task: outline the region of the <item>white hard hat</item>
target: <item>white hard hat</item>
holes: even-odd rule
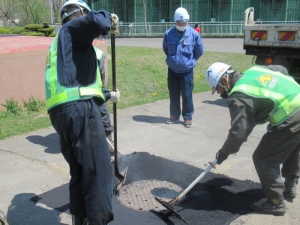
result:
[[[215,92],[220,79],[228,70],[231,66],[227,64],[221,62],[217,62],[215,63],[214,63],[207,69],[206,74],[206,81],[208,85],[212,88],[212,94],[216,93]]]
[[[75,11],[68,13],[66,13],[62,14],[62,12],[63,8],[64,8],[69,5],[77,5],[89,11],[91,11],[90,7],[82,0],[69,0],[67,1],[66,1],[60,9],[60,13],[62,21],[67,17],[73,14],[74,12]]]
[[[189,15],[186,9],[182,7],[180,7],[177,9],[176,10],[174,14],[174,21],[177,22],[188,22],[189,20]]]

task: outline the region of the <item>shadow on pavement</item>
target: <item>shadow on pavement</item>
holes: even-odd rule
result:
[[[11,225],[19,225],[23,224],[30,225],[40,224],[47,225],[66,225],[68,224],[61,223],[59,215],[61,213],[57,210],[44,208],[29,200],[36,194],[32,193],[22,193],[16,195],[13,199],[8,209],[7,218],[7,222]],[[51,211],[51,213],[48,212]]]
[[[215,105],[224,107],[228,107],[227,100],[225,99],[216,99],[218,100],[211,101],[207,100],[203,101],[203,103]]]
[[[59,143],[59,137],[57,133],[53,133],[44,137],[44,136],[35,135],[29,136],[26,137],[27,140],[35,144],[37,144],[46,147],[45,152],[48,153],[53,154],[57,154],[61,153]]]
[[[168,118],[159,116],[155,116],[141,115],[137,115],[132,117],[134,121],[138,122],[155,123],[166,123],[166,122]]]

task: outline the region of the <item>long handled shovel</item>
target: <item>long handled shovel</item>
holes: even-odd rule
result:
[[[163,201],[160,199],[156,197],[155,198],[158,202],[166,208],[177,217],[186,223],[188,222],[178,213],[174,207],[174,206],[178,204],[183,197],[202,179],[213,167],[214,169],[217,162],[216,158],[213,162],[209,162],[210,165],[187,187],[180,195],[174,198],[170,201],[169,202]]]
[[[114,131],[114,164],[115,176],[119,179],[120,183],[117,186],[116,190],[115,190],[117,194],[125,182],[128,167],[121,173],[119,172],[118,163],[118,158],[117,139],[117,104],[115,103],[113,103],[113,111]],[[112,34],[111,32],[111,44],[112,64],[112,82],[113,90],[115,91],[117,90],[116,83],[116,65],[115,46],[115,34]]]

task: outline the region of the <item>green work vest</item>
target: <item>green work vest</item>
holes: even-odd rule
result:
[[[258,98],[268,98],[273,101],[275,106],[269,115],[265,122],[268,121],[274,126],[279,124],[298,110],[300,109],[300,86],[296,83],[292,77],[283,74],[279,72],[276,72],[264,67],[260,66],[255,66],[244,72],[244,76],[241,77],[236,83],[230,93],[231,96],[235,92],[241,92],[253,97]]]
[[[96,82],[87,86],[67,87],[61,85],[58,80],[58,74],[56,64],[57,66],[57,42],[58,34],[57,34],[49,50],[46,65],[45,79],[46,99],[46,104],[48,112],[52,108],[59,105],[69,102],[85,99],[92,97],[98,97],[104,100],[104,96],[102,90],[102,84],[99,67],[97,67],[96,78]],[[99,61],[104,53],[98,49],[94,47],[96,53],[96,57]]]

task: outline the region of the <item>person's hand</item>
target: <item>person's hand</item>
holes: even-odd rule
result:
[[[109,31],[113,34],[118,35],[119,33],[119,28],[118,30],[119,24],[119,19],[117,15],[112,13],[111,15],[112,19],[111,31]]]
[[[228,158],[228,155],[224,154],[220,149],[216,154],[217,164],[220,164]]]
[[[115,91],[111,91],[110,94],[111,94],[111,98],[109,100],[114,103],[118,102],[120,99],[120,93],[118,89]]]

